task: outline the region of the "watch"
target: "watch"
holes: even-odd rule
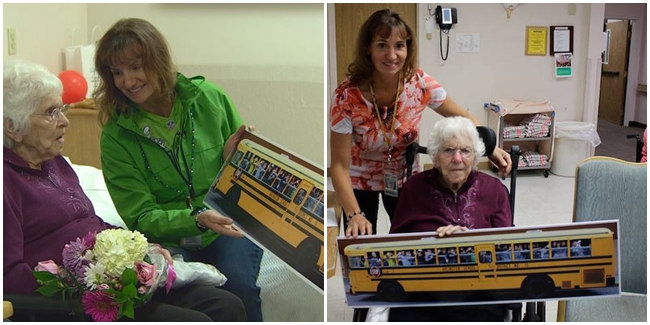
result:
[[[201,208],[197,208],[192,211],[190,215],[191,216],[195,218],[195,224],[198,229],[202,232],[205,232],[210,229],[209,228],[204,226],[199,223],[198,219],[198,215],[202,213],[203,212],[208,210],[208,208],[203,207]]]

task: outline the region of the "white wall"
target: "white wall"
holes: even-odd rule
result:
[[[483,124],[487,124],[487,113],[483,108],[483,103],[502,98],[549,100],[556,110],[556,121],[566,121],[570,120],[596,122],[600,74],[599,53],[602,30],[604,4],[575,3],[575,14],[569,15],[569,4],[553,3],[542,4],[530,3],[519,4],[509,20],[502,5],[498,3],[484,4],[442,4],[443,7],[456,7],[458,14],[458,23],[453,26],[450,33],[449,55],[446,61],[441,60],[439,28],[435,27],[432,40],[426,40],[424,22],[428,12],[426,3],[418,4],[419,66],[439,81],[451,97],[477,117]],[[556,78],[554,74],[554,58],[550,56],[524,56],[526,26],[554,26],[569,25],[574,27],[573,44],[573,76],[569,78]],[[638,75],[630,76],[636,93],[636,84],[646,80],[646,43],[645,22],[646,4],[633,4],[639,8],[619,7],[635,13],[640,32],[633,35],[635,46],[642,49],[636,57]],[[455,48],[455,36],[459,33],[478,33],[480,37],[480,53],[456,53]],[[442,117],[431,110],[425,110],[421,125],[420,142],[425,144],[434,123]],[[630,119],[645,123],[645,95],[634,95]],[[328,56],[335,56],[335,44],[329,43]],[[335,87],[335,81],[329,80],[330,93]],[[328,22],[334,21],[333,12],[328,12]],[[327,32],[334,33],[334,25],[330,23]],[[443,52],[448,40],[443,33]]]
[[[247,124],[253,124],[263,134],[318,164],[323,165],[324,83],[324,4],[155,4],[76,4],[68,5],[52,4],[42,5],[4,4],[4,27],[16,27],[18,40],[18,56],[44,64],[55,73],[64,69],[61,52],[66,45],[66,33],[76,26],[81,27],[84,41],[88,42],[88,36],[95,25],[100,25],[104,31],[120,18],[134,17],[146,19],[156,26],[166,37],[179,70],[188,75],[200,74],[223,87],[233,100]],[[7,58],[6,41],[4,47],[4,59]]]
[[[57,73],[64,69],[63,48],[72,43],[71,34],[72,29],[76,27],[75,38],[76,42],[88,42],[87,25],[87,4],[3,4],[3,61],[12,58],[21,58],[36,62],[45,66],[51,71]],[[8,56],[6,30],[11,27],[16,29],[17,55]]]

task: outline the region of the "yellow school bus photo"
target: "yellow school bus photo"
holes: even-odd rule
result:
[[[453,236],[440,238],[431,236],[415,240],[354,243],[341,248],[348,306],[402,306],[406,303],[448,304],[456,302],[473,303],[503,301],[539,300],[620,294],[616,242],[609,228],[594,228],[524,232],[520,233],[478,235],[457,238]]]
[[[235,151],[224,164],[205,200],[206,205],[223,212],[234,220],[236,226],[255,242],[285,262],[316,287],[323,291],[324,273],[324,248],[323,244],[324,230],[324,191],[322,170],[288,151],[257,135],[248,132],[237,146]]]

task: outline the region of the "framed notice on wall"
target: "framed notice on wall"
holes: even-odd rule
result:
[[[573,26],[550,26],[550,55],[554,55],[556,53],[573,53]]]
[[[547,52],[546,53],[547,43],[547,38],[548,28],[543,26],[526,26],[526,34],[525,55],[530,56],[545,56]]]

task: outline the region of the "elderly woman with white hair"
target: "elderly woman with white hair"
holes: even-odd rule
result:
[[[31,272],[39,262],[50,260],[62,266],[62,252],[64,245],[93,231],[100,231],[115,227],[106,223],[96,215],[92,204],[81,188],[77,175],[61,154],[64,143],[65,128],[70,124],[66,116],[69,107],[63,104],[61,95],[63,88],[60,80],[43,66],[20,60],[4,62],[3,71],[3,236],[3,293],[33,293],[38,286],[36,279]],[[149,303],[135,310],[135,321],[242,321],[246,319],[245,309],[240,299],[225,290],[208,285],[191,284],[184,287],[172,289],[167,295],[164,290],[158,290]],[[64,320],[47,313],[41,321]],[[169,252],[163,249],[161,253],[170,259]]]
[[[449,117],[441,120],[435,124],[428,145],[427,152],[432,158],[435,168],[413,175],[404,185],[395,210],[390,233],[402,233],[436,231],[440,237],[469,229],[504,227],[511,226],[512,218],[507,191],[499,179],[477,170],[478,160],[485,152],[485,146],[480,138],[475,126],[469,119],[462,117]],[[404,308],[392,308],[389,317],[390,321],[503,321],[507,309],[501,305],[483,305],[481,306],[459,306]]]

